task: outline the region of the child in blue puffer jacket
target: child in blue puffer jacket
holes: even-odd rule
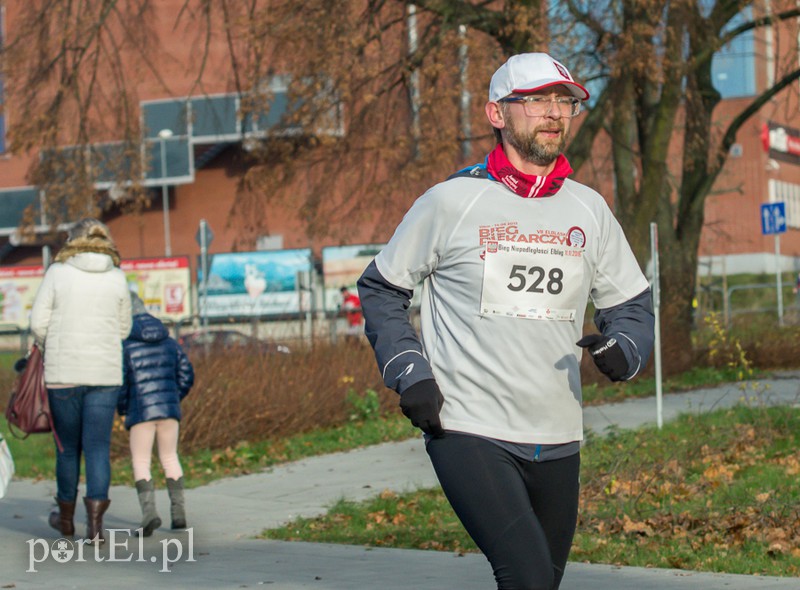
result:
[[[156,509],[154,485],[150,470],[153,445],[157,439],[159,460],[164,471],[171,505],[171,529],[186,528],[183,473],[178,454],[179,422],[181,418],[180,402],[189,393],[194,381],[194,371],[189,359],[161,321],[147,312],[140,298],[132,292],[133,328],[123,345],[124,359],[124,382],[119,394],[118,413],[125,418],[125,428],[129,430],[133,473],[142,513],[141,534],[146,537],[162,524]]]

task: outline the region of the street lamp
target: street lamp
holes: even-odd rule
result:
[[[168,187],[166,183],[166,163],[165,140],[172,137],[173,133],[171,129],[166,128],[159,131],[158,134],[160,145],[161,166],[162,186],[162,196],[163,214],[164,228],[165,256],[171,256],[170,227],[169,218],[169,196]]]

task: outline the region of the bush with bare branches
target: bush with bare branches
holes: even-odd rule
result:
[[[370,348],[366,345],[338,345],[316,343],[313,347],[302,349],[294,348],[291,354],[265,354],[247,349],[222,351],[208,355],[195,354],[191,356],[196,372],[195,385],[183,403],[181,450],[187,452],[208,448],[223,448],[240,442],[273,439],[323,427],[339,425],[348,420],[348,395],[363,395],[368,389],[378,392],[382,409],[387,410],[397,407],[396,394],[384,388]],[[127,434],[115,432],[115,450],[127,449]]]

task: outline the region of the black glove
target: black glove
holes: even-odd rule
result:
[[[425,433],[436,437],[444,435],[439,416],[439,412],[443,405],[444,399],[434,379],[425,379],[414,384],[402,393],[400,397],[400,407],[404,415],[409,418],[413,426],[419,428]]]
[[[629,368],[628,362],[623,351],[614,337],[610,338],[601,334],[592,334],[585,336],[576,343],[579,346],[587,349],[592,356],[597,367],[601,371],[613,381],[621,381],[628,372]]]

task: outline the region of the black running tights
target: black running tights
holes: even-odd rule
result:
[[[444,492],[462,524],[492,565],[498,590],[558,590],[572,543],[577,519],[580,455],[576,454],[562,459],[542,462],[525,461],[487,440],[472,436],[447,432],[444,437],[429,439],[427,450]]]

